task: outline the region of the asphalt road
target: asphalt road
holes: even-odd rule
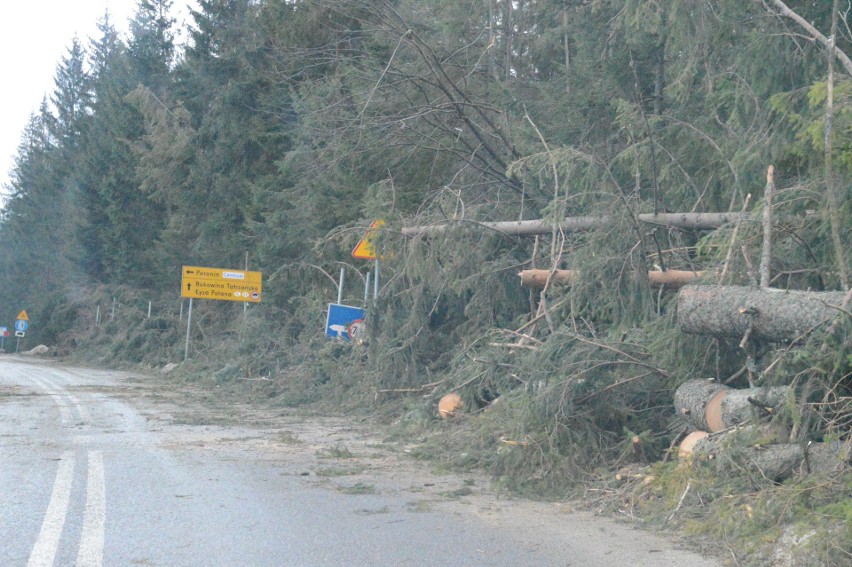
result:
[[[214,415],[180,394],[169,395],[127,374],[73,368],[4,355],[0,359],[0,566],[100,565],[187,566],[632,566],[708,567],[720,563],[676,548],[670,541],[562,506],[507,499],[491,494],[482,479],[433,474],[403,454],[394,454],[360,430],[347,427],[344,422],[271,413],[228,418],[227,405]]]

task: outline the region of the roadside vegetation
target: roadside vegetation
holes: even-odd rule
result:
[[[417,440],[415,453],[441,467],[486,470],[505,489],[534,498],[579,498],[590,507],[648,527],[681,530],[738,565],[847,565],[852,557],[852,475],[848,466],[828,475],[795,473],[772,479],[747,466],[747,446],[692,464],[678,457],[678,443],[687,425],[673,405],[674,391],[689,380],[715,381],[736,388],[789,385],[792,396],[762,417],[788,445],[852,444],[852,306],[829,301],[834,317],[785,340],[685,333],[677,318],[678,289],[653,285],[649,273],[677,270],[698,274],[690,284],[847,293],[852,236],[852,43],[847,12],[836,2],[630,0],[445,2],[328,0],[199,1],[184,45],[177,45],[168,0],[142,1],[126,38],[105,20],[98,38],[74,43],[57,69],[56,88],[24,133],[0,225],[0,304],[5,321],[26,308],[31,321],[24,345],[47,344],[54,353],[87,363],[144,367],[156,372],[177,363],[167,377],[264,404],[373,415],[400,439]],[[178,295],[183,264],[262,271],[262,304],[194,301],[186,362],[188,304]],[[347,275],[341,303],[366,308],[367,336],[360,344],[325,337],[326,309],[337,298],[340,269]],[[387,222],[374,243],[381,259],[378,299],[365,289],[373,263],[349,255],[374,218]],[[643,222],[640,213],[732,213],[728,222],[699,227]],[[518,273],[532,268],[574,271],[569,283],[522,286]],[[539,219],[547,229],[521,236],[482,223]],[[438,416],[438,401],[453,391],[463,403],[447,420]],[[597,218],[579,230],[563,219]]]

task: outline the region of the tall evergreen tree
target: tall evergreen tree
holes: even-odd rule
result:
[[[91,69],[94,99],[93,112],[81,157],[81,164],[78,177],[87,202],[88,222],[84,234],[88,272],[95,278],[118,283],[132,281],[140,285],[149,284],[152,279],[150,265],[146,262],[147,250],[161,225],[160,212],[139,190],[136,174],[138,160],[130,145],[142,135],[141,114],[125,97],[135,87],[138,77],[131,72],[131,60],[107,14],[99,24],[101,36],[92,43]]]
[[[153,90],[160,97],[165,97],[171,81],[171,70],[175,57],[174,28],[175,20],[170,14],[173,0],[139,0],[134,17],[130,20],[130,38],[128,42],[128,53],[132,73],[138,82]]]

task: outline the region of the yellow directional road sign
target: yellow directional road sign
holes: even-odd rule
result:
[[[181,297],[190,298],[260,303],[262,293],[261,272],[190,266],[182,266]]]

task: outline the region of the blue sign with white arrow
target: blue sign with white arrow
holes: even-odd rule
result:
[[[326,326],[326,335],[332,338],[337,338],[350,341],[353,335],[363,324],[365,314],[365,310],[360,308],[338,304],[329,304],[328,314]]]

